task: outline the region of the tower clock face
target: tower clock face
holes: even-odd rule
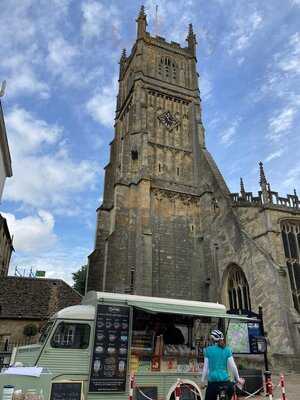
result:
[[[171,130],[176,127],[179,123],[179,121],[168,111],[167,111],[162,114],[158,116],[158,119],[170,130]]]

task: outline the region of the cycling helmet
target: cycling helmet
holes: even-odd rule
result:
[[[219,341],[224,339],[224,337],[223,333],[219,330],[213,330],[211,333],[211,338],[215,341]]]

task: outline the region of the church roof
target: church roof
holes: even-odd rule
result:
[[[11,276],[0,279],[0,319],[30,319],[45,320],[55,313],[63,308],[73,305],[78,305],[81,301],[81,296],[75,290],[62,280],[58,279],[32,278]]]

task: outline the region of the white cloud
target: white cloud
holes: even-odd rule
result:
[[[281,150],[275,151],[271,153],[266,157],[265,161],[266,163],[271,161],[277,158],[280,158],[284,151],[282,148]]]
[[[229,128],[228,128],[223,131],[222,132],[220,137],[221,139],[221,143],[225,145],[227,147],[234,143],[238,125],[239,125],[239,121],[234,121]]]
[[[105,126],[112,127],[114,122],[116,102],[117,88],[117,79],[115,76],[110,85],[102,88],[100,92],[96,92],[92,98],[87,102],[86,107],[87,111],[95,121],[99,122]]]
[[[147,16],[147,20],[149,23],[152,35],[166,36],[168,41],[174,41],[182,44],[186,46],[185,38],[187,37],[189,24],[194,22],[194,32],[197,27],[194,10],[193,8],[198,4],[195,0],[177,0],[175,7],[173,1],[167,0],[160,2],[157,9],[158,2],[155,0],[148,0],[144,2]]]
[[[290,38],[287,48],[284,52],[277,53],[274,58],[277,63],[278,68],[284,72],[292,73],[296,74],[300,74],[300,32],[293,34]]]
[[[48,55],[48,60],[49,68],[53,70],[55,73],[63,71],[66,68],[73,62],[74,57],[78,55],[78,49],[68,43],[65,39],[61,37],[56,37],[53,41],[49,42],[48,47],[49,54]]]
[[[12,214],[8,213],[1,213],[6,218],[10,232],[14,237],[13,243],[15,250],[31,254],[40,251],[44,251],[53,247],[56,242],[57,238],[54,232],[55,221],[52,214],[41,209],[36,216],[28,216],[18,219]]]
[[[80,46],[80,41],[75,43],[76,35],[68,35],[69,24],[68,15],[71,0],[40,0],[37,7],[36,0],[11,0],[1,6],[0,21],[0,53],[6,55],[1,62],[0,71],[8,82],[7,95],[11,97],[35,94],[42,98],[50,98],[50,88],[56,88],[56,82],[58,78],[60,85],[78,87],[86,86],[99,75],[99,66],[90,66],[87,70],[88,59],[82,55],[82,51],[88,53],[89,49]],[[81,62],[76,62],[81,55]]]
[[[92,251],[88,247],[72,245],[72,248],[65,247],[57,240],[52,249],[33,252],[34,253],[17,252],[13,254],[10,271],[14,271],[15,266],[18,266],[21,272],[24,268],[28,274],[31,268],[32,268],[34,272],[37,270],[42,270],[46,271],[46,278],[53,278],[62,279],[71,285],[73,284],[72,277],[72,273],[78,270],[83,265],[87,264],[87,255]]]
[[[23,108],[16,107],[5,117],[7,128],[10,132],[11,151],[18,153],[23,153],[27,154],[36,151],[44,144],[55,144],[61,136],[62,132],[62,128],[55,125],[51,126],[43,120],[37,119]]]
[[[269,119],[269,132],[267,135],[268,138],[273,141],[277,141],[281,139],[281,137],[287,133],[292,126],[296,113],[296,109],[292,107],[288,106],[287,106],[278,114],[272,115],[274,116]]]
[[[12,155],[14,176],[7,182],[5,189],[5,198],[11,200],[36,207],[59,208],[67,204],[71,204],[75,207],[76,199],[75,195],[93,186],[98,172],[98,166],[93,162],[85,160],[76,162],[70,158],[66,143],[63,139],[63,128],[56,125],[50,125],[44,120],[37,119],[25,110],[20,108],[14,108],[6,117],[7,130],[9,131],[10,147]]]
[[[258,30],[262,28],[263,24],[263,19],[262,15],[255,10],[250,13],[245,12],[245,8],[238,8],[238,12],[233,14],[233,31],[225,38],[224,42],[228,50],[229,54],[233,54],[237,52],[241,52],[250,46],[255,35]]]
[[[283,187],[287,187],[289,191],[292,188],[299,188],[300,176],[300,166],[299,164],[294,167],[289,169],[286,174],[286,177],[283,182]]]
[[[300,96],[297,94],[298,82],[300,71],[300,33],[292,34],[286,44],[283,44],[283,49],[275,54],[274,54],[272,62],[268,65],[268,69],[266,77],[264,77],[264,83],[261,88],[258,97],[259,100],[266,95],[273,97],[275,96],[284,100],[284,102],[289,104],[292,106],[299,106],[300,102],[299,100]]]
[[[208,74],[202,74],[200,78],[200,92],[202,96],[203,100],[208,101],[210,98],[212,93],[213,87],[210,77],[209,78]]]
[[[113,39],[118,40],[120,39],[120,17],[118,9],[112,5],[108,6],[104,5],[97,1],[91,0],[82,3],[82,7],[83,21],[81,29],[82,34],[85,39],[98,38],[109,28]]]
[[[13,97],[19,94],[25,94],[23,93],[33,94],[37,93],[41,98],[48,98],[50,91],[48,84],[39,77],[35,70],[35,67],[37,62],[36,47],[32,46],[24,51],[10,54],[8,53],[1,63],[3,73],[8,83],[6,93],[8,97]]]

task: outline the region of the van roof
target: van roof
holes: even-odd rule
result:
[[[95,314],[95,306],[89,305],[78,305],[74,306],[71,306],[63,309],[54,314],[51,318],[52,319],[60,319],[81,320],[94,320]]]
[[[177,299],[171,298],[155,297],[135,295],[115,293],[90,291],[85,296],[82,301],[83,304],[93,304],[105,301],[119,302],[131,305],[136,305],[140,303],[141,306],[146,303],[150,303],[154,305],[160,305],[181,306],[192,307],[205,308],[214,310],[219,311],[226,312],[226,308],[223,304],[208,302],[197,301]]]
[[[238,315],[231,315],[226,313],[226,307],[222,304],[206,302],[187,300],[155,297],[134,295],[114,293],[89,291],[82,301],[82,305],[68,307],[56,313],[52,318],[69,319],[93,320],[95,317],[95,308],[97,304],[103,303],[133,306],[142,310],[154,313],[169,313],[184,315],[218,317],[232,319],[247,320],[251,320],[246,317]]]

